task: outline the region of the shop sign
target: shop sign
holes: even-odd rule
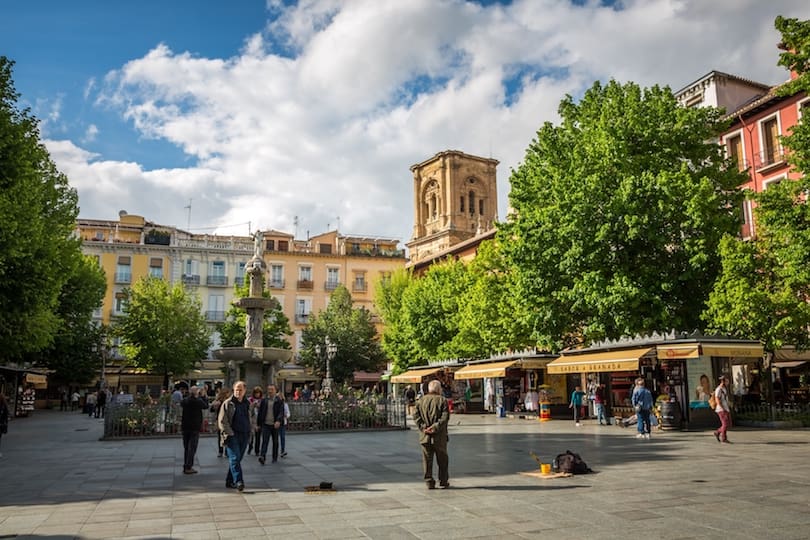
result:
[[[639,364],[638,360],[631,360],[629,361],[595,362],[587,362],[564,365],[549,364],[548,369],[549,373],[557,373],[562,374],[573,373],[596,372],[631,371],[637,370]]]

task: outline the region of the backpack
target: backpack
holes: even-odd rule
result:
[[[717,399],[715,395],[711,394],[708,399],[709,407],[713,410],[715,410],[717,406]]]
[[[592,472],[592,471],[582,459],[579,455],[568,450],[566,452],[557,456],[552,463],[552,469],[556,472],[560,472],[572,474],[584,474]]]

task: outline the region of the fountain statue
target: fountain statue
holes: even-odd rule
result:
[[[291,350],[263,346],[263,330],[264,312],[274,304],[273,298],[264,298],[262,294],[262,275],[266,267],[263,257],[263,231],[256,231],[254,238],[254,254],[245,266],[249,281],[249,296],[234,300],[233,304],[247,311],[245,341],[243,347],[228,347],[212,351],[214,357],[223,361],[228,368],[228,385],[240,379],[245,381],[249,389],[258,386],[264,388],[269,384],[274,384],[276,371],[293,356]]]

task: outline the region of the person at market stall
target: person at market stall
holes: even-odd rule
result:
[[[721,422],[721,426],[713,433],[719,443],[730,443],[727,437],[727,432],[730,426],[730,410],[728,386],[729,382],[729,378],[724,375],[720,377],[719,383],[714,392],[714,397],[716,401],[715,410]]]
[[[636,386],[632,395],[631,402],[638,418],[637,424],[638,428],[637,438],[650,439],[651,423],[650,417],[654,402],[651,392],[646,388],[644,379],[640,377],[636,381]]]
[[[586,395],[581,386],[577,385],[571,395],[569,406],[569,408],[573,409],[573,414],[575,426],[581,426],[580,419],[585,416],[585,410],[584,399]]]

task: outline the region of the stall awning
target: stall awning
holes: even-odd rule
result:
[[[541,369],[546,367],[554,358],[524,358],[519,360],[519,367],[523,369]]]
[[[691,344],[689,345],[661,345],[657,346],[657,358],[660,360],[674,360],[695,358],[699,358],[700,354],[698,344]]]
[[[505,377],[507,369],[516,365],[519,362],[516,360],[477,364],[465,366],[454,373],[454,379],[470,379],[493,378]]]
[[[783,362],[810,361],[810,350],[797,351],[792,347],[783,347],[774,352],[774,360],[778,362]]]
[[[639,360],[650,352],[652,348],[642,348],[618,351],[610,351],[565,355],[547,364],[547,370],[549,374],[584,373],[623,371],[637,371],[639,367]]]
[[[433,375],[442,369],[441,367],[437,367],[433,368],[426,368],[410,370],[400,374],[391,377],[390,380],[393,383],[421,383],[423,377]]]
[[[764,349],[762,344],[735,344],[731,343],[727,344],[707,343],[700,344],[703,356],[727,357],[748,357],[755,358],[762,357],[764,353]]]
[[[781,368],[794,368],[799,367],[807,363],[806,361],[788,361],[784,362],[774,362],[772,367]]]

